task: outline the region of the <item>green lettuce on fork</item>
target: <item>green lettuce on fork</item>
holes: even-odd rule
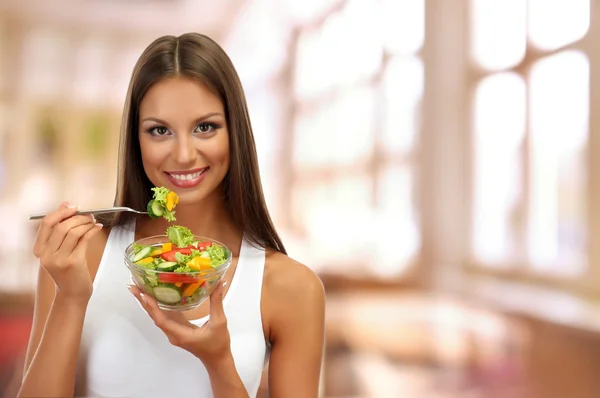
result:
[[[155,218],[162,217],[171,222],[176,220],[174,209],[179,201],[178,195],[174,192],[164,187],[155,187],[151,190],[154,192],[153,197],[149,202],[147,206],[147,210],[151,218]]]

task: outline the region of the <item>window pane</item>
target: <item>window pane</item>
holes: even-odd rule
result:
[[[376,13],[367,0],[352,0],[342,11],[332,15],[327,19],[320,32],[311,31],[303,35],[299,41],[298,48],[295,88],[296,94],[300,99],[308,99],[325,93],[338,87],[351,84],[374,75],[380,67],[382,58],[382,46],[377,27],[378,21]]]
[[[425,4],[424,0],[380,0],[382,4],[381,11],[380,27],[382,30],[384,47],[392,53],[401,54],[409,54],[414,53],[420,50],[424,43],[425,25]]]
[[[329,69],[331,78],[339,85],[346,85],[374,75],[380,69],[383,49],[380,35],[378,35],[378,27],[380,23],[377,13],[370,0],[350,0],[340,14],[331,18],[324,26],[322,36],[326,50],[330,57]],[[326,65],[322,62],[321,67]]]
[[[323,181],[319,183],[308,183],[296,186],[294,190],[292,207],[296,225],[301,225],[308,234],[304,260],[319,267],[326,266],[330,270],[356,272],[359,266],[365,273],[364,266],[371,261],[375,237],[365,227],[372,226],[372,208],[371,203],[373,191],[372,178],[367,175],[357,175],[330,181]]]
[[[524,57],[526,45],[526,0],[472,0],[472,19],[471,23],[472,53],[474,59],[481,67],[491,70],[497,70],[511,67],[519,63]]]
[[[384,169],[379,182],[379,203],[375,214],[374,233],[377,237],[375,244],[378,250],[370,265],[374,273],[383,276],[397,275],[409,265],[412,258],[419,250],[421,241],[418,212],[415,205],[414,194],[415,189],[412,174],[410,168],[392,166]]]
[[[309,0],[297,1],[291,0],[293,1],[285,1],[280,3],[285,3],[284,7],[286,10],[286,17],[291,19],[289,21],[298,24],[309,24],[327,12],[339,0]]]
[[[522,194],[520,190],[521,182],[521,170],[520,149],[524,140],[526,101],[526,90],[524,80],[514,73],[499,73],[486,78],[478,86],[475,94],[475,118],[474,155],[475,161],[474,174],[474,196],[473,233],[472,240],[475,256],[482,260],[493,263],[513,257],[516,253],[515,238],[517,205]]]
[[[587,32],[589,28],[590,18],[590,0],[529,0],[529,38],[532,44],[541,49],[550,50],[558,48],[581,39]]]
[[[533,66],[531,74],[531,181],[529,227],[529,253],[534,266],[560,272],[579,273],[584,265],[587,235],[585,154],[588,132],[589,94],[589,64],[586,55],[575,51],[567,51],[540,60]]]
[[[365,160],[370,156],[373,146],[374,92],[372,86],[363,86],[346,90],[340,93],[333,102],[310,111],[306,110],[300,112],[298,121],[294,136],[294,162],[298,167],[332,165],[351,164]]]
[[[315,60],[323,60],[325,55],[320,40],[320,34],[316,31],[309,31],[301,35],[298,42],[297,59],[294,87],[296,96],[300,99],[309,99],[329,90],[331,86],[331,82],[327,68],[321,68],[326,63],[320,62],[315,62]]]
[[[406,152],[412,149],[420,124],[420,103],[422,98],[424,85],[424,74],[422,60],[413,57],[407,58],[396,57],[389,63],[384,75],[384,90],[386,102],[386,122],[383,132],[383,147],[390,153]]]
[[[331,131],[331,122],[328,116],[329,108],[321,107],[310,107],[306,106],[300,108],[295,121],[293,140],[293,162],[296,167],[307,167],[327,164],[330,160],[330,149],[333,145],[333,141]]]

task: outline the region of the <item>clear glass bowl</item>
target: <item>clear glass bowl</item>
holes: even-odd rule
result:
[[[163,244],[171,242],[165,234],[141,239],[133,243],[126,248],[124,261],[131,274],[132,279],[136,286],[143,292],[154,298],[161,309],[173,311],[182,311],[194,309],[206,300],[219,284],[232,262],[231,250],[222,243],[209,238],[198,236],[193,237],[196,241],[209,242],[222,246],[227,250],[228,256],[224,263],[211,269],[186,273],[158,271],[146,268],[133,262],[134,244],[140,245],[151,246],[161,249]]]

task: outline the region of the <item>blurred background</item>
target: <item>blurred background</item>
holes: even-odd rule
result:
[[[22,376],[22,361],[29,335],[38,265],[31,252],[38,224],[27,221],[27,215],[56,207],[63,199],[88,207],[112,205],[116,181],[117,147],[122,107],[132,68],[144,48],[159,35],[198,31],[212,37],[226,48],[239,72],[248,97],[268,205],[291,256],[316,270],[327,288],[327,345],[323,373],[322,397],[371,398],[489,397],[596,398],[600,396],[600,180],[600,123],[600,88],[600,39],[600,0],[153,0],[0,0],[0,215],[0,249],[4,258],[0,265],[0,390],[6,398],[15,396]]]

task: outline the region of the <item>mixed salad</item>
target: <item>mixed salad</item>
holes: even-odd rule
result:
[[[147,208],[150,217],[155,218],[162,217],[171,222],[176,220],[174,208],[175,208],[179,201],[179,196],[174,192],[164,187],[156,187],[151,189],[154,192],[153,197],[148,203]]]
[[[138,283],[150,292],[160,302],[171,305],[183,305],[191,303],[205,296],[206,290],[219,279],[220,273],[212,271],[216,268],[227,262],[230,255],[229,251],[223,246],[211,241],[196,241],[194,235],[188,228],[177,225],[171,225],[166,230],[167,243],[148,245],[133,243],[133,249],[129,259],[140,268],[140,272],[131,272]],[[152,208],[154,215],[160,214],[168,220],[175,219],[173,209],[178,201],[177,195],[165,187],[154,188],[155,196],[148,205],[148,209]]]

